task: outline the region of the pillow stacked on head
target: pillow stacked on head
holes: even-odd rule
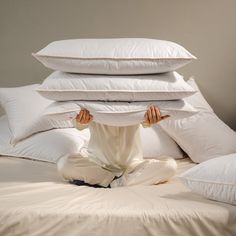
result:
[[[79,39],[58,41],[50,44],[38,52],[34,56],[47,67],[57,70],[49,76],[37,90],[42,96],[57,102],[47,110],[45,114],[53,116],[59,119],[74,117],[83,108],[88,109],[94,117],[94,121],[109,125],[120,126],[126,126],[141,123],[144,118],[144,114],[150,105],[154,105],[158,106],[163,114],[167,114],[174,118],[178,118],[191,115],[197,112],[192,107],[181,99],[182,99],[195,93],[194,89],[183,80],[183,77],[173,70],[185,65],[196,58],[181,46],[172,42],[160,40],[136,38],[122,38],[120,39]]]
[[[116,38],[111,39],[80,39],[64,40],[53,42],[38,52],[32,55],[34,56],[47,67],[55,70],[74,73],[119,75],[138,74],[148,74],[161,73],[173,71],[185,65],[196,58],[183,47],[175,43],[168,41],[151,39],[137,38]]]
[[[56,101],[82,100],[91,101],[89,100],[98,101],[138,101],[177,100],[191,95],[194,93],[194,89],[185,82],[182,76],[175,72],[147,75],[103,75],[81,74],[74,74],[56,71],[49,76],[37,90],[43,97]]]

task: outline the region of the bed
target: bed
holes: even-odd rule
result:
[[[167,183],[154,186],[144,186],[124,187],[112,189],[93,188],[85,186],[79,186],[63,183],[57,175],[55,164],[11,157],[0,156],[0,236],[28,235],[33,236],[40,235],[75,236],[73,235],[120,236],[131,235],[140,236],[174,235],[189,236],[199,236],[203,235],[210,236],[231,236],[236,235],[236,206],[231,205],[208,200],[196,194],[192,193],[175,177]],[[178,161],[178,174],[179,174],[195,165],[187,158]]]

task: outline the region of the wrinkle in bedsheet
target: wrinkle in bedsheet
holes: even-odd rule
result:
[[[106,235],[117,236],[131,235],[140,236],[174,235],[187,236],[214,236],[231,236],[236,234],[236,207],[231,205],[208,200],[196,194],[191,192],[175,178],[164,184],[153,186],[141,186],[125,187],[110,189],[96,189],[84,186],[77,186],[62,182],[57,175],[55,165],[14,158],[2,157],[0,158],[0,236],[24,235],[29,236],[43,235],[72,236],[76,235],[89,236],[102,236]],[[187,159],[178,161],[179,173],[194,165]],[[21,171],[19,172],[17,167],[18,165]]]

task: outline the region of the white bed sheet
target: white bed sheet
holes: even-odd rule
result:
[[[26,236],[43,235],[72,236],[76,235],[87,236],[127,236],[151,236],[164,235],[199,236],[203,235],[210,236],[231,236],[236,235],[236,207],[230,205],[209,200],[190,192],[186,187],[175,178],[167,183],[155,186],[144,186],[124,187],[112,189],[97,189],[84,186],[77,186],[61,182],[56,172],[56,167],[54,164],[9,157],[0,157],[0,235],[5,236],[22,235]],[[178,160],[178,174],[194,165],[189,159]]]

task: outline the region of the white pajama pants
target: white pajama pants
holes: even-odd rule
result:
[[[143,159],[142,147],[139,130],[139,125],[124,127],[114,127],[91,122],[89,126],[90,130],[91,136],[88,146],[83,147],[79,152],[80,153],[69,154],[61,158],[57,163],[58,170],[63,179],[70,181],[77,180],[81,180],[88,184],[95,185],[95,184],[106,187],[110,184],[111,187],[138,185],[148,185],[157,184],[168,180],[176,173],[176,163],[174,159],[167,157],[163,157],[159,160]],[[114,180],[115,177],[121,177]]]

